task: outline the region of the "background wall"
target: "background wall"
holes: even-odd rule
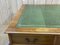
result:
[[[6,26],[12,18],[16,13],[17,10],[21,7],[22,3],[26,4],[33,4],[33,1],[34,1],[34,4],[60,4],[60,0],[5,0],[0,0],[0,45],[7,45],[6,41],[7,43],[8,41],[8,36],[5,34],[4,33]],[[22,1],[23,1],[24,2],[22,2]]]

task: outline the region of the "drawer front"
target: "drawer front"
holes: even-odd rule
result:
[[[22,44],[35,44],[48,45],[53,45],[54,40],[54,36],[52,35],[37,35],[25,34],[11,34],[12,36],[12,41],[13,43]]]

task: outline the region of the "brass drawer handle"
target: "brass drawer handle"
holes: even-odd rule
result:
[[[25,38],[25,39],[27,42],[28,43],[35,43],[39,40],[36,38],[31,41],[29,38]]]
[[[29,44],[30,40],[29,38],[25,38],[25,39]]]
[[[39,40],[35,38],[33,41],[33,43],[35,43]]]

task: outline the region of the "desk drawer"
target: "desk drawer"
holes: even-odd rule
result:
[[[13,43],[22,44],[35,44],[48,45],[53,45],[54,37],[53,35],[38,35],[34,34],[36,35],[26,34],[11,34],[12,36],[12,41]]]

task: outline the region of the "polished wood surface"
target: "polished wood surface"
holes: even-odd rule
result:
[[[16,15],[11,22],[10,25],[6,31],[6,33],[22,33],[35,34],[59,34],[60,36],[60,28],[16,28],[16,25],[19,18],[24,10],[25,6],[26,5],[22,5],[20,10],[18,11],[17,11]]]
[[[29,45],[27,44],[11,44],[14,45]],[[28,44],[31,45],[41,45],[39,44]]]
[[[39,44],[11,44],[14,45],[41,45]]]
[[[10,33],[8,34],[10,38],[9,37],[10,45],[14,44],[13,45],[17,44],[15,45],[19,44],[20,45],[52,45],[56,44],[55,37],[55,35],[47,35],[43,34],[45,35],[39,34],[40,35],[36,34],[22,34],[16,33],[18,34],[12,33]]]
[[[26,34],[11,34],[12,38],[12,42],[14,43],[21,44],[34,44],[47,45],[53,45],[55,36],[53,35],[38,35]]]
[[[16,15],[10,23],[6,31],[6,33],[8,33],[9,36],[9,40],[10,40],[10,45],[28,45],[26,42],[26,40],[24,39],[28,37],[29,39],[33,40],[34,39],[36,38],[40,40],[36,42],[36,44],[29,44],[29,45],[37,45],[37,43],[40,43],[40,44],[38,44],[38,45],[40,45],[41,43],[43,43],[42,45],[60,45],[60,36],[57,37],[57,35],[60,35],[60,28],[16,28],[16,24],[17,24],[17,22],[23,11],[24,11],[25,5],[22,5],[21,9],[19,11],[18,10]],[[46,42],[46,44],[44,44],[44,42]],[[23,44],[20,44],[20,43],[23,43]],[[42,39],[44,39],[43,41]],[[22,35],[22,34],[24,34]],[[26,37],[24,38],[24,37]],[[22,42],[23,41],[23,42]],[[25,43],[25,44],[24,44]]]

